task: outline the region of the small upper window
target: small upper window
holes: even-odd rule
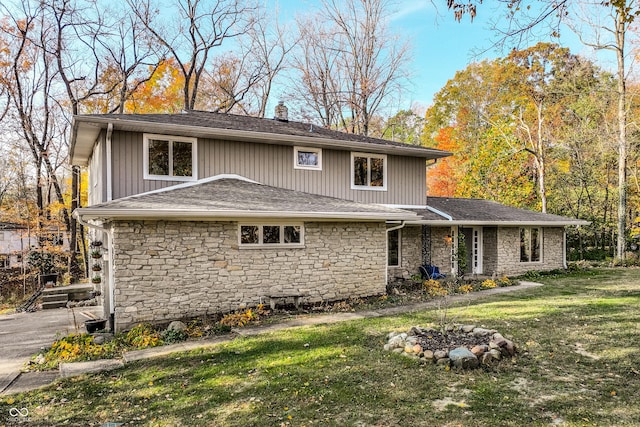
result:
[[[294,169],[301,169],[322,170],[322,149],[316,148],[298,147],[294,147]]]
[[[196,158],[197,146],[197,140],[193,138],[179,137],[162,135],[144,134],[144,179],[151,179],[185,181],[197,180],[197,174],[196,170],[197,166]]]
[[[351,153],[351,164],[352,170],[351,179],[352,189],[386,190],[387,180],[387,159],[386,155],[359,153]]]

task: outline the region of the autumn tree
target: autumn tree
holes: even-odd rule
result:
[[[336,127],[348,132],[368,135],[370,123],[377,114],[392,101],[393,97],[401,92],[407,76],[405,67],[409,58],[409,47],[392,33],[387,26],[387,18],[391,12],[391,2],[387,0],[349,0],[341,3],[336,0],[323,0],[320,12],[301,23],[305,26],[300,28],[301,40],[301,51],[295,64],[301,83],[296,86],[295,99],[308,101],[317,115],[315,121],[320,120],[323,125]]]
[[[150,37],[166,48],[169,56],[177,65],[184,82],[182,89],[184,110],[191,110],[196,107],[200,86],[207,66],[212,58],[215,49],[220,47],[225,42],[246,34],[254,19],[254,12],[258,9],[253,1],[233,0],[220,0],[213,3],[200,0],[175,0],[172,4],[172,9],[176,12],[169,18],[161,14],[151,0],[126,0],[131,10],[144,26]]]
[[[599,50],[608,50],[614,53],[616,60],[617,93],[618,101],[616,122],[617,120],[618,194],[616,259],[621,260],[625,258],[628,219],[627,202],[628,183],[627,179],[628,165],[628,118],[629,100],[627,94],[628,64],[628,37],[633,34],[630,30],[640,13],[640,5],[634,0],[620,0],[602,1],[595,4],[577,0],[549,1],[540,1],[533,5],[525,0],[500,0],[507,8],[507,19],[495,27],[501,35],[499,44],[511,39],[517,44],[543,25],[549,25],[549,35],[559,36],[561,22],[570,22],[570,27],[579,29],[575,32],[585,44]],[[459,20],[467,13],[474,17],[477,12],[477,1],[469,2],[466,7],[464,2],[448,1],[447,6],[454,11],[455,17]],[[586,25],[574,25],[581,18]],[[591,19],[605,15],[604,19]]]

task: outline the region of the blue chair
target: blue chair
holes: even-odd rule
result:
[[[420,275],[421,273],[422,280],[430,280],[428,279],[438,280],[446,278],[445,274],[440,273],[439,267],[426,264],[419,267]]]

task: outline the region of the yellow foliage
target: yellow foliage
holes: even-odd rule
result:
[[[474,289],[472,285],[470,285],[466,284],[468,285],[463,285],[458,288],[458,292],[464,294],[472,292]]]
[[[491,279],[487,279],[483,281],[481,285],[481,289],[491,289],[497,287],[497,283],[493,280]]]
[[[443,287],[439,281],[432,279],[428,279],[423,284],[425,290],[429,295],[434,297],[437,296],[445,296],[449,293],[447,289]]]
[[[243,311],[232,313],[226,315],[220,320],[220,324],[225,326],[234,327],[243,327],[251,321],[258,320],[259,318],[258,314],[249,308]]]

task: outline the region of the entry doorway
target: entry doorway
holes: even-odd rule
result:
[[[465,274],[476,274],[478,275],[483,274],[482,257],[483,259],[482,248],[483,245],[482,240],[482,227],[460,227],[459,231],[464,237],[464,241],[466,252],[466,265],[464,271]]]

